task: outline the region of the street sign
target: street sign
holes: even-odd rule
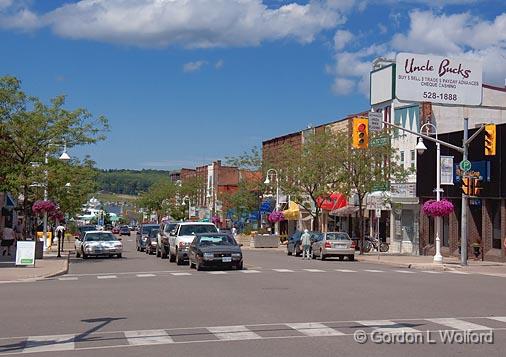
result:
[[[383,114],[379,112],[369,112],[368,114],[369,122],[368,120],[369,130],[371,132],[376,132],[381,131],[382,127]]]
[[[382,136],[377,136],[370,139],[369,141],[369,145],[372,147],[379,147],[384,146],[389,144],[390,140],[390,136],[388,135],[380,135]]]
[[[373,187],[373,191],[387,191],[389,190],[389,186],[387,182],[382,184],[378,184],[374,186]]]
[[[396,70],[395,93],[398,100],[412,102],[427,102],[456,105],[480,105],[482,101],[482,63],[465,58],[454,58],[412,53],[399,53],[396,57]]]
[[[376,208],[375,211],[375,215],[376,217],[380,217],[381,215],[381,209]]]
[[[467,172],[471,169],[472,165],[470,161],[468,160],[463,160],[459,163],[459,167],[462,171]]]

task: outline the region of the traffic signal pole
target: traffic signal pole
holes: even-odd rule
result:
[[[467,255],[467,245],[468,237],[467,220],[468,200],[468,196],[462,191],[461,210],[461,265],[466,267],[468,258]],[[466,116],[464,119],[464,124],[463,147],[463,160],[468,160],[468,149],[469,145],[468,136],[468,119]],[[470,139],[474,139],[475,135]]]

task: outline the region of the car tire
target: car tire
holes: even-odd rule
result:
[[[156,252],[156,257],[161,257],[161,253],[157,245]]]
[[[140,249],[138,245],[136,245],[136,250],[139,251],[140,251]]]
[[[354,261],[355,260],[355,256],[353,255],[349,255],[348,258],[350,261]]]
[[[77,250],[76,251],[76,258],[80,258],[81,256],[80,252]]]
[[[190,270],[191,268],[192,270],[195,266],[193,262],[192,262],[190,258],[189,263]]]
[[[88,257],[88,255],[84,253],[83,252],[82,257],[83,259],[87,259]]]
[[[239,263],[236,267],[237,270],[243,270],[244,266],[243,268],[243,262]]]
[[[165,248],[161,248],[161,259],[166,259],[168,255],[166,251],[165,252]]]
[[[183,265],[184,261],[183,258],[180,258],[176,250],[176,264],[179,265]]]
[[[321,261],[324,261],[325,259],[325,257],[322,251],[320,249],[320,256],[319,257]]]
[[[195,264],[195,267],[197,271],[202,271],[203,269],[203,268],[200,264],[198,260],[197,260]]]
[[[287,255],[290,256],[292,255],[292,253],[287,247]]]
[[[117,254],[117,258],[120,259],[122,258],[122,254],[120,253],[121,254]]]
[[[344,256],[339,256],[338,259],[339,257],[339,261],[343,261],[344,260]]]
[[[176,256],[171,254],[169,250],[169,261],[171,262],[175,262],[176,260]]]

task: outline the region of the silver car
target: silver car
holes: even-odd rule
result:
[[[90,256],[110,256],[108,257],[116,256],[121,259],[123,246],[120,240],[113,235],[112,232],[106,231],[87,231],[82,239],[78,242],[76,242],[76,257],[82,256],[84,260]]]
[[[339,257],[339,260],[343,260],[345,256],[351,261],[353,261],[355,257],[355,242],[350,239],[349,235],[345,232],[328,232],[322,234],[312,245],[312,250],[313,258],[317,257],[323,260],[328,257]]]

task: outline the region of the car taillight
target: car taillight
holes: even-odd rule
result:
[[[331,248],[331,243],[327,241],[326,240],[324,247],[327,248]]]
[[[188,245],[187,244],[183,242],[179,242],[179,248],[184,248]]]
[[[353,241],[351,243],[351,248],[356,248],[356,243],[357,242]]]

